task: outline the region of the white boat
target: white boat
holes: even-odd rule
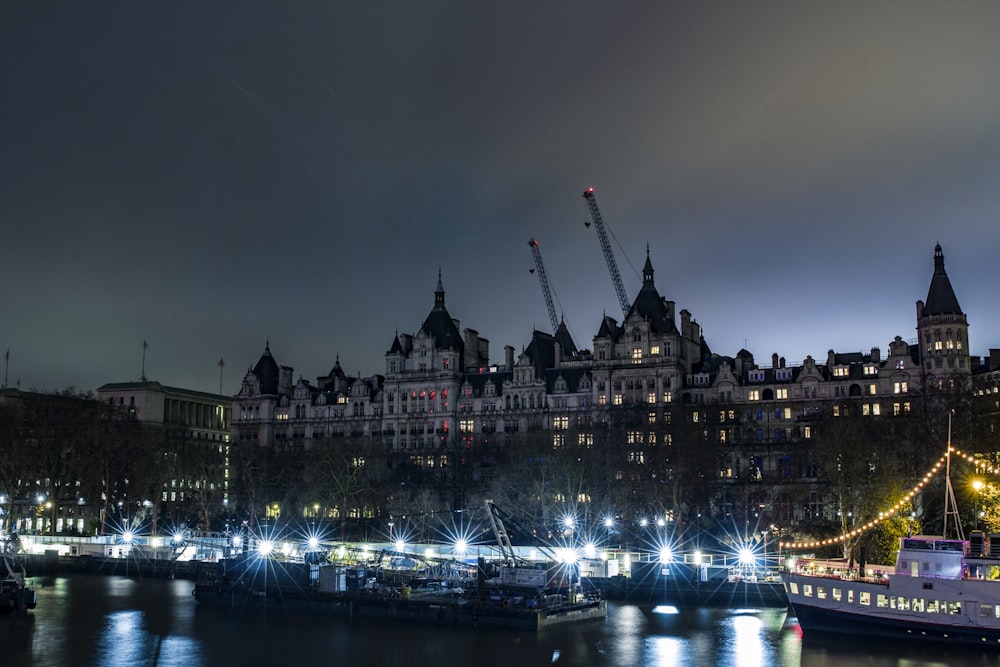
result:
[[[865,566],[863,572],[844,561],[825,561],[800,557],[791,568],[782,573],[782,579],[790,604],[803,632],[846,633],[859,637],[918,640],[1000,647],[1000,557],[970,555],[968,540],[933,536],[902,537],[895,567]]]

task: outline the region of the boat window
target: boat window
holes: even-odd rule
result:
[[[939,609],[938,602],[937,600],[928,600],[926,607],[926,611],[929,613],[938,613]]]
[[[877,603],[877,607],[884,608],[888,606],[888,599],[887,595],[883,594],[878,594],[876,599]]]
[[[807,597],[812,597],[812,585],[808,584],[804,584],[803,587],[803,595]]]
[[[1000,619],[1000,605],[995,605],[995,613],[994,618]]]
[[[924,599],[920,598],[912,598],[911,603],[911,607],[912,611],[917,612],[924,612],[925,603]]]
[[[842,593],[841,589],[837,588],[833,588],[832,591],[832,598],[836,601],[841,601],[842,597]]]
[[[790,590],[793,595],[797,595],[798,593],[798,584],[795,582],[789,582]]]
[[[902,610],[909,610],[909,598],[902,596],[898,596],[897,609]]]
[[[851,604],[854,602],[854,590],[849,588],[848,593],[848,603]]]
[[[949,602],[949,614],[962,614],[961,602]]]
[[[980,616],[984,618],[989,618],[992,614],[992,609],[993,605],[987,604],[980,604]]]
[[[822,599],[826,599],[827,596],[825,587],[819,586],[817,586],[817,598]]]

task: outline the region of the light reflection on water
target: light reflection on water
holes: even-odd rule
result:
[[[534,633],[369,621],[359,623],[328,616],[262,613],[258,610],[204,610],[195,606],[191,581],[93,576],[76,576],[36,582],[39,606],[28,618],[0,619],[3,653],[0,666],[187,666],[322,664],[397,665],[474,664],[478,667],[526,667],[540,665],[651,667],[718,665],[737,667],[844,667],[862,662],[873,667],[967,667],[1000,663],[996,653],[949,651],[941,648],[860,643],[863,639],[844,637],[831,639],[803,637],[794,618],[783,609],[681,609],[672,614],[653,613],[653,607],[611,603],[607,621]]]

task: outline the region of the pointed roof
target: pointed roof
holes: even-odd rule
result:
[[[262,394],[278,394],[279,378],[279,370],[278,365],[269,348],[269,340],[268,340],[264,351],[253,370],[254,375],[256,375],[260,384],[260,390]]]
[[[957,298],[945,270],[943,254],[941,246],[936,244],[934,254],[934,271],[923,310],[923,316],[946,314],[962,314]]]
[[[562,355],[565,357],[575,356],[578,351],[564,320],[562,320],[554,336],[555,341],[559,343],[562,349]]]
[[[655,333],[670,333],[677,330],[664,299],[656,289],[653,278],[654,273],[649,254],[649,250],[647,245],[647,255],[643,271],[643,284],[630,309],[624,320],[626,320],[635,313],[650,322],[650,330]]]
[[[454,321],[445,307],[445,292],[442,284],[441,272],[439,268],[438,281],[436,289],[434,306],[422,325],[421,330],[434,338],[436,349],[454,349],[464,353],[464,341]]]

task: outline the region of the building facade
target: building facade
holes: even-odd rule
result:
[[[877,346],[865,353],[828,351],[824,359],[809,357],[794,365],[775,354],[761,364],[745,349],[731,357],[713,353],[692,315],[661,295],[655,286],[653,265],[647,252],[641,288],[621,323],[606,315],[600,322],[590,350],[578,350],[564,323],[552,334],[536,331],[519,355],[507,345],[502,365],[489,362],[489,342],[473,329],[463,329],[447,310],[440,273],[430,312],[416,333],[393,335],[386,353],[384,375],[345,377],[338,361],[326,376],[292,382],[292,369],[278,366],[268,346],[254,367],[247,370],[240,392],[233,399],[233,443],[266,447],[335,445],[337,437],[367,438],[382,443],[393,461],[447,472],[457,451],[473,442],[488,441],[503,447],[530,435],[559,448],[567,445],[613,449],[616,480],[636,475],[655,460],[661,476],[671,478],[676,462],[698,455],[697,448],[711,449],[713,510],[726,515],[733,503],[728,487],[742,489],[743,503],[766,505],[784,522],[842,512],[824,492],[818,462],[809,446],[821,424],[844,415],[884,419],[909,416],[928,387],[969,389],[974,372],[988,366],[969,356],[968,323],[945,271],[943,251],[936,246],[928,298],[916,302],[916,340],[891,339],[884,354]]]

